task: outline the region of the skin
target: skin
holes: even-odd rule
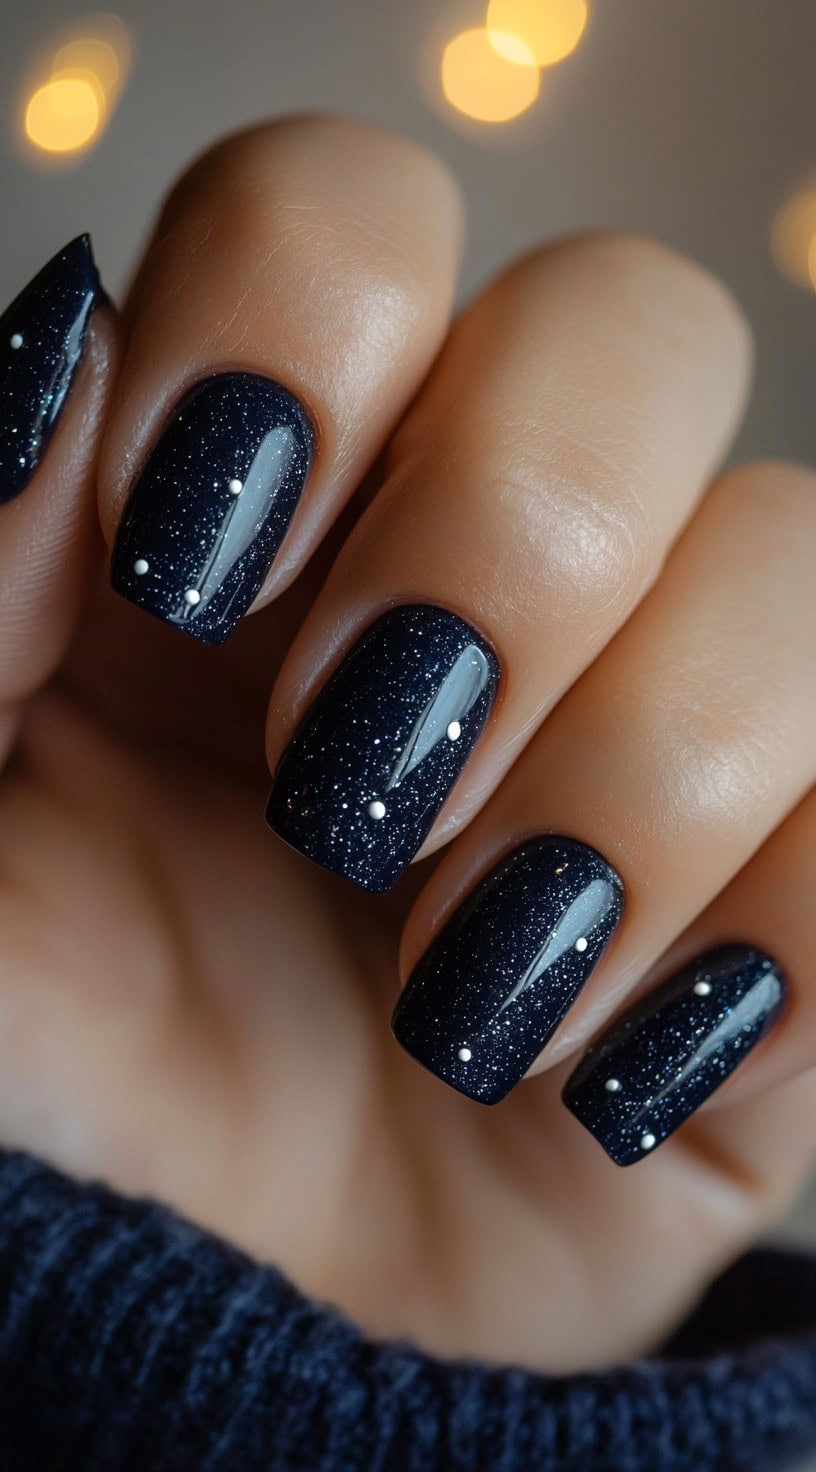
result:
[[[376,1334],[410,1335],[430,1349],[572,1371],[647,1352],[672,1328],[713,1275],[784,1208],[812,1162],[816,1085],[814,716],[816,497],[811,473],[785,464],[746,467],[711,485],[741,415],[750,376],[749,332],[725,288],[660,245],[600,235],[545,248],[512,267],[450,328],[463,221],[455,186],[438,161],[406,142],[352,123],[318,117],[264,127],[221,144],[181,180],[164,211],[119,322],[101,310],[70,402],[31,488],[0,517],[0,683],[5,771],[0,800],[0,1135],[74,1173],[153,1195],[289,1272],[304,1289],[340,1305]],[[391,895],[376,900],[321,872],[276,841],[260,820],[271,764],[306,704],[362,626],[391,599],[437,599],[479,625],[498,649],[505,677],[498,710],[415,866]],[[398,1051],[386,1024],[397,987],[459,897],[520,835],[553,828],[593,843],[620,869],[628,890],[628,915],[602,965],[525,1083],[493,1111],[459,1098]],[[320,427],[317,466],[256,609],[222,650],[205,649],[140,614],[106,589],[105,557],[131,481],[176,397],[201,376],[232,366],[271,374],[303,397]],[[776,954],[791,978],[791,1004],[781,1024],[716,1098],[646,1162],[626,1172],[614,1167],[558,1100],[565,1073],[605,1019],[688,956],[723,939],[749,940]]]

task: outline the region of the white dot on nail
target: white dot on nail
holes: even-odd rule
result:
[[[21,334],[15,332],[10,339],[11,348],[16,350],[22,347],[23,343],[23,338]]]
[[[134,563],[133,568],[134,572],[139,576],[145,575],[149,570],[149,564],[145,558],[138,558]]]
[[[447,727],[446,735],[449,740],[453,742],[459,739],[461,735],[461,725],[459,721],[453,720]]]
[[[386,809],[384,803],[379,800],[374,800],[369,803],[367,811],[370,817],[375,820],[380,820],[384,818],[386,813]]]
[[[651,1133],[648,1132],[643,1134],[640,1140],[640,1146],[645,1151],[650,1151],[657,1144],[656,1137]]]
[[[185,591],[184,595],[184,599],[187,604],[191,606],[195,606],[200,602],[201,596],[200,592],[194,588],[190,588]]]
[[[580,953],[584,952],[588,946],[588,941],[585,937],[581,937],[575,941],[575,950]]]
[[[712,986],[710,982],[702,980],[695,983],[693,990],[699,996],[706,996],[710,994],[712,990]]]
[[[471,1060],[472,1056],[471,1050],[468,1047],[464,1046],[458,1050],[458,1058],[463,1062],[467,1062]]]
[[[606,1080],[604,1087],[608,1092],[613,1093],[620,1091],[621,1087],[621,1082],[616,1078],[610,1078]]]
[[[237,478],[232,478],[228,484],[228,488],[231,494],[236,495],[240,494],[243,489],[243,482]]]

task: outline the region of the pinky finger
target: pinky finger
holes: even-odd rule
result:
[[[812,1109],[801,1109],[801,1094],[810,1090],[808,1079],[779,1091],[779,1097],[764,1098],[770,1086],[784,1084],[816,1065],[816,828],[815,788],[660,962],[660,973],[669,979],[649,989],[600,1036],[566,1082],[563,1101],[620,1166],[648,1156],[724,1084],[715,1102],[678,1140],[748,1172],[773,1177],[787,1167],[802,1171],[816,1150]]]

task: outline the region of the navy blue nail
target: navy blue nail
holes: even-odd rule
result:
[[[419,1062],[458,1091],[488,1105],[498,1102],[520,1081],[562,1019],[600,959],[622,916],[624,899],[619,875],[595,850],[576,840],[548,836],[533,839],[511,852],[477,884],[418,963],[397,1004],[392,1023],[396,1039]]]
[[[83,352],[88,322],[101,290],[88,235],[82,235],[61,249],[34,278],[0,317],[0,503],[10,501],[24,490],[42,458],[68,394]]]
[[[734,943],[719,948],[688,965],[627,1012],[600,1038],[571,1075],[562,1094],[567,1107],[589,1130],[618,1165],[625,1166],[644,1158],[666,1139],[718,1088],[775,1023],[785,1002],[786,982],[778,964],[762,951]]]
[[[316,698],[280,761],[267,808],[267,821],[279,836],[318,864],[377,893],[391,888],[418,850],[482,731],[496,692],[500,668],[489,644],[469,623],[443,608],[422,604],[395,607],[368,628]]]
[[[309,417],[297,397],[275,382],[258,374],[235,372],[212,377],[196,385],[177,405],[133,487],[116,538],[111,561],[111,581],[115,590],[144,610],[206,644],[215,645],[226,639],[257,595],[284,538],[306,482],[316,441]]]

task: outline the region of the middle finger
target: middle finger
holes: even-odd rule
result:
[[[419,850],[456,781],[457,788],[427,847],[440,844],[484,802],[551,707],[617,630],[644,594],[733,432],[746,391],[751,348],[742,316],[727,292],[706,273],[658,245],[627,237],[599,236],[565,242],[522,261],[487,291],[456,326],[434,374],[392,447],[389,481],[351,534],[286,663],[273,693],[268,740],[269,762],[278,764],[268,815],[274,830],[308,857],[374,891],[388,889]],[[291,740],[293,725],[344,653],[346,657]],[[457,780],[484,727],[486,732],[461,781]]]

